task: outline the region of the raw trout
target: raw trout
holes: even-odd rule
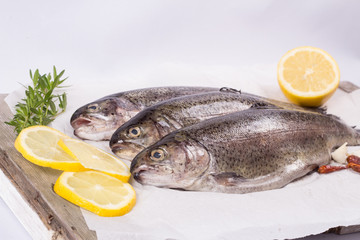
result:
[[[350,145],[360,145],[360,135],[358,131],[348,126],[336,117],[329,115],[278,109],[268,109],[258,110],[250,109],[245,111],[235,113],[207,120],[191,126],[172,132],[155,144],[144,150],[135,157],[131,164],[131,172],[136,180],[141,183],[162,187],[201,191],[210,191],[230,193],[245,193],[280,188],[294,180],[305,175],[319,166],[330,163],[330,154],[332,150],[346,142]]]
[[[122,92],[104,97],[81,107],[75,111],[71,118],[70,122],[74,130],[74,134],[78,137],[84,139],[100,141],[101,140],[109,140],[111,136],[117,128],[134,116],[140,111],[156,103],[169,99],[181,96],[218,90],[216,88],[202,87],[155,87]]]
[[[231,113],[238,111],[242,111],[251,108],[280,108],[295,109],[301,111],[306,111],[308,110],[292,104],[269,99],[223,87],[220,91],[204,93],[176,98],[156,104],[143,110],[116,130],[113,135],[110,141],[110,147],[114,153],[123,159],[132,160],[140,151],[156,142],[166,135],[173,131],[199,122],[211,118]]]

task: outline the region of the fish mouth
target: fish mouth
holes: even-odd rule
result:
[[[146,173],[150,170],[155,170],[156,169],[150,166],[146,165],[134,166],[137,164],[131,164],[130,171],[134,179],[140,183],[142,183],[144,180]]]
[[[72,121],[71,122],[71,126],[75,129],[79,128],[83,126],[87,126],[91,124],[93,122],[89,119],[84,117],[80,117],[78,118],[77,118]]]
[[[132,175],[133,177],[136,181],[141,183],[142,182],[142,178],[145,171],[146,173],[147,169],[142,169],[144,170],[138,169],[136,171],[132,172]]]
[[[146,170],[140,170],[142,171],[137,171],[132,174],[133,177],[136,181],[141,182],[141,173],[145,171]]]
[[[127,160],[132,161],[138,153],[142,151],[144,148],[143,146],[135,143],[123,142],[119,142],[112,145],[111,146],[111,150],[120,158]]]
[[[99,124],[88,118],[83,117],[79,117],[70,122],[72,127],[73,127],[74,131],[74,135],[82,139],[98,141],[105,140],[109,140],[113,132],[108,130],[104,124]]]
[[[134,179],[135,180],[141,184],[146,185],[150,185],[159,187],[178,188],[182,188],[176,184],[175,185],[171,182],[173,182],[172,178],[173,178],[171,173],[164,173],[161,171],[161,167],[144,164],[139,165],[135,163],[134,165],[134,161],[133,161],[130,168],[130,171]]]

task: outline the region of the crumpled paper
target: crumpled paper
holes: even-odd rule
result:
[[[137,202],[133,210],[124,216],[110,218],[100,217],[85,210],[82,211],[89,228],[96,231],[98,239],[134,239],[139,240],[146,239],[196,239],[200,240],[225,239],[291,239],[321,233],[333,227],[355,225],[360,225],[359,204],[360,192],[356,191],[360,178],[360,174],[349,169],[331,174],[320,175],[314,172],[292,183],[281,189],[245,194],[229,194],[205,192],[191,192],[165,189],[149,186],[143,186],[132,180],[130,181],[137,193]],[[197,85],[222,87],[227,86],[263,96],[286,101],[277,85],[273,72],[274,66],[257,66],[250,68],[231,69],[219,68],[197,69],[196,74],[183,66],[170,66],[160,75],[138,76],[132,80],[126,80],[126,84],[119,81],[119,87],[107,86],[102,83],[91,86],[77,82],[66,89],[68,96],[68,104],[67,111],[56,119],[51,126],[69,135],[74,137],[69,121],[73,112],[79,107],[108,94],[136,88],[166,85]],[[326,105],[329,113],[339,116],[350,125],[359,125],[360,121],[360,90],[355,91],[349,94],[338,89]],[[6,100],[11,108],[22,98],[24,89],[22,88],[9,95]],[[86,141],[97,146],[111,153],[107,142]],[[181,73],[180,77],[176,78],[174,72]]]

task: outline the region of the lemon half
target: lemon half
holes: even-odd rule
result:
[[[287,52],[281,59],[278,64],[278,82],[282,91],[289,100],[294,103],[302,106],[315,107],[321,106],[323,104],[328,100],[338,87],[340,80],[340,70],[335,60],[325,51],[318,48],[306,46],[307,47],[298,47]]]

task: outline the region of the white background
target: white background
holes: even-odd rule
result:
[[[285,52],[295,47],[306,45],[319,47],[329,52],[337,61],[341,70],[342,80],[360,81],[359,60],[360,40],[359,2],[343,0],[333,1],[329,0],[277,1],[272,0],[252,1],[158,1],[38,1],[15,1],[0,2],[0,27],[1,31],[0,58],[0,92],[8,92],[19,86],[16,82],[24,83],[28,78],[28,70],[38,68],[44,73],[49,72],[54,64],[59,69],[65,69],[72,82],[102,82],[120,90],[127,81],[144,75],[149,76],[156,69],[166,69],[169,64],[191,67],[196,72],[207,67],[232,67],[237,68],[244,65],[276,64]],[[161,84],[172,84],[170,80]],[[274,80],[277,73],[274,68]]]
[[[28,70],[38,68],[43,73],[49,73],[54,65],[60,70],[65,68],[69,84],[96,84],[100,82],[117,92],[130,88],[160,85],[172,85],[172,79],[191,79],[195,86],[197,79],[207,79],[210,86],[221,86],[221,80],[228,77],[234,79],[234,86],[246,89],[246,86],[238,86],[236,82],[243,68],[254,68],[260,71],[272,71],[274,77],[266,80],[268,84],[276,84],[276,64],[285,52],[295,47],[308,45],[322,48],[331,54],[339,64],[342,80],[348,80],[360,85],[360,2],[344,0],[290,1],[279,0],[247,1],[59,1],[15,1],[0,1],[0,93],[9,93],[29,81]],[[4,204],[0,200],[0,239],[26,239],[30,238]],[[340,237],[335,236],[334,239],[359,239],[357,234]]]

